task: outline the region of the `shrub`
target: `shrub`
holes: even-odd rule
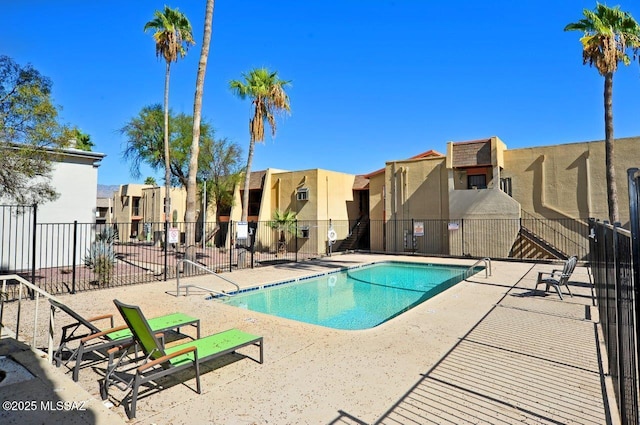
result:
[[[107,285],[111,279],[115,265],[116,259],[113,243],[117,234],[111,228],[107,228],[96,235],[96,240],[91,245],[84,259],[85,265],[91,269],[97,276],[99,285]]]

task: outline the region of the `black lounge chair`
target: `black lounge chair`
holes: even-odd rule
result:
[[[134,340],[144,353],[145,359],[142,364],[135,369],[135,374],[127,386],[131,387],[130,404],[127,414],[130,419],[135,417],[137,400],[140,386],[156,380],[167,375],[189,368],[194,368],[196,381],[196,392],[201,394],[200,373],[200,363],[233,352],[242,347],[254,345],[259,347],[259,363],[263,364],[263,338],[235,329],[231,329],[192,341],[165,348],[163,343],[156,337],[147,320],[138,306],[124,304],[117,300],[113,300],[132,333]],[[108,389],[111,384],[109,377],[114,375],[108,370],[107,377],[102,383],[101,394],[103,399],[108,397]]]
[[[57,309],[63,311],[74,319],[74,322],[62,327],[60,343],[53,355],[53,360],[58,368],[62,363],[67,364],[74,359],[73,380],[78,381],[80,368],[86,354],[90,353],[98,355],[105,359],[109,356],[108,349],[132,341],[132,334],[126,325],[115,327],[112,313],[86,319],[65,304],[49,299],[53,315]],[[163,332],[175,329],[179,332],[180,327],[190,325],[197,328],[197,337],[200,337],[199,319],[180,313],[175,313],[154,318],[149,321],[154,332]],[[110,325],[108,329],[101,329],[94,323],[102,320],[108,320]],[[71,347],[70,343],[74,344],[77,340],[78,347]],[[65,361],[65,353],[71,353]],[[113,359],[109,358],[109,364]]]

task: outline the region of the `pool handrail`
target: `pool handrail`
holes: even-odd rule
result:
[[[491,260],[489,257],[485,257],[481,259],[479,259],[471,266],[466,270],[465,275],[465,280],[469,278],[471,275],[476,265],[481,264],[479,263],[484,262],[485,266],[485,278],[487,278],[492,275],[491,264]]]
[[[0,282],[2,282],[0,289],[0,339],[3,333],[7,336],[19,341],[26,343],[32,351],[47,357],[47,361],[51,364],[53,360],[54,343],[53,339],[55,326],[55,310],[52,308],[49,315],[49,328],[47,334],[47,351],[45,352],[37,347],[36,340],[38,325],[39,309],[40,298],[52,299],[61,303],[61,301],[56,297],[16,274],[10,274],[6,275],[0,275]],[[5,296],[2,294],[7,294],[7,282],[14,281],[18,286],[17,311],[16,310],[15,329],[13,330],[6,326],[3,318],[4,314]],[[30,299],[34,301],[34,310],[33,327],[26,332],[32,332],[30,341],[26,338],[24,339],[20,337],[21,314],[23,299],[26,303]],[[29,296],[30,291],[34,296]]]
[[[180,285],[180,273],[179,268],[181,264],[187,263],[200,269],[206,271],[211,274],[235,286],[236,288],[236,293],[240,291],[239,285],[231,280],[224,277],[212,270],[200,264],[190,260],[186,259],[182,259],[177,262],[176,267],[176,277],[177,283],[176,292],[176,296],[180,296],[180,289],[183,288],[185,289],[185,295],[188,296],[189,294],[189,288],[196,288],[207,291],[211,293],[231,297],[235,295],[234,293],[228,293],[224,291],[220,291],[194,284]]]

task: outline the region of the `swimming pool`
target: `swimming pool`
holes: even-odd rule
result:
[[[458,266],[387,261],[343,270],[337,272],[269,285],[268,287],[242,292],[222,300],[227,304],[268,314],[336,329],[355,330],[372,328],[397,316],[460,282],[469,268],[468,266]],[[479,266],[473,269],[479,271],[484,269]]]

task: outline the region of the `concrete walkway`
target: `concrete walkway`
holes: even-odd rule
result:
[[[162,391],[149,391],[139,400],[137,418],[128,422],[121,402],[127,393],[112,390],[110,400],[115,406],[93,414],[90,420],[76,423],[112,423],[101,415],[116,415],[121,422],[148,424],[357,424],[570,423],[615,424],[605,390],[607,382],[602,373],[598,339],[597,314],[586,268],[577,267],[570,284],[574,295],[561,301],[555,293],[533,292],[538,271],[550,271],[555,265],[495,261],[489,279],[480,273],[395,318],[372,329],[357,331],[335,330],[253,312],[205,299],[205,294],[194,289],[189,296],[176,297],[175,281],[129,286],[62,296],[64,302],[86,317],[115,311],[111,299],[139,305],[148,317],[179,311],[200,317],[203,336],[233,327],[265,337],[265,363],[261,365],[242,356],[256,356],[251,347],[207,365],[202,376],[203,394],[195,394],[193,378],[184,382],[164,382]],[[473,260],[414,257],[398,257],[350,254],[338,255],[318,261],[237,271],[223,275],[246,287],[324,272],[373,261],[396,260],[472,265]],[[103,363],[82,369],[79,385],[100,406],[98,382],[104,374]],[[183,281],[208,286],[217,285],[213,277],[200,277]],[[79,394],[56,392],[62,400],[77,401]],[[0,422],[13,417],[0,411]],[[331,305],[318,312],[331,315]],[[63,316],[56,317],[58,325],[65,324]],[[0,386],[0,398],[7,396]]]

